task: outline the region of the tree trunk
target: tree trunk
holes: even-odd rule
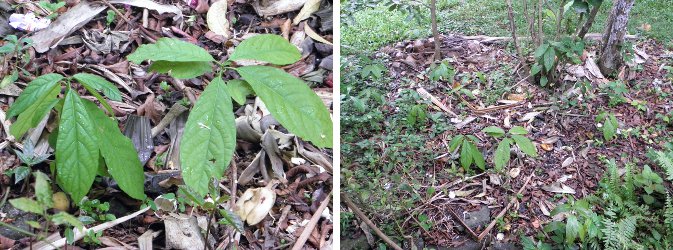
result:
[[[511,0],[507,0],[508,10],[508,14],[512,35],[514,46],[521,61],[523,63],[525,62],[525,58],[524,58],[521,50],[518,44],[516,32],[516,26],[514,21],[514,17]]]
[[[599,68],[604,75],[610,75],[623,64],[623,59],[621,53],[624,40],[626,34],[626,30],[630,12],[634,4],[635,0],[619,0],[615,1],[608,20],[605,31],[602,38],[602,43],[600,52],[600,56],[598,64]]]
[[[431,11],[432,31],[434,39],[434,60],[441,60],[440,39],[437,27],[436,3],[436,0],[431,0],[431,6],[430,4]]]
[[[588,18],[584,24],[581,28],[577,35],[580,39],[584,39],[585,36],[593,24],[595,18],[603,2],[599,2],[599,5],[595,6],[594,6],[589,15]]]

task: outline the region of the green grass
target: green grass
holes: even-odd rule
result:
[[[353,20],[350,24],[342,26],[342,43],[348,49],[367,51],[374,51],[387,44],[398,41],[430,36],[430,30],[429,11],[419,18],[420,22],[399,11],[390,11],[382,5],[358,10],[350,14]],[[451,33],[469,35],[510,36],[508,16],[506,1],[489,1],[467,0],[462,5],[461,0],[438,0],[438,6],[439,28],[442,33]],[[632,10],[628,28],[629,34],[637,34],[656,39],[673,47],[673,0],[637,0]],[[523,6],[521,1],[513,1],[517,31],[520,36],[528,36],[528,31],[523,13]],[[601,33],[604,29],[605,24],[611,8],[611,1],[605,1],[590,32],[595,33]],[[553,26],[554,20],[545,16],[545,31],[547,35],[553,34]],[[643,24],[649,24],[653,27],[646,33],[638,28]],[[557,12],[557,8],[552,2],[553,12]],[[571,24],[570,28],[575,29],[575,24]]]

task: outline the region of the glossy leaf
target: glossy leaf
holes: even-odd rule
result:
[[[111,100],[118,101],[122,101],[121,93],[117,87],[112,83],[108,81],[104,78],[96,75],[85,73],[78,73],[72,77],[81,83],[89,86],[94,89],[103,93],[107,97]]]
[[[496,149],[494,157],[494,162],[497,170],[502,170],[510,160],[510,146],[511,142],[509,138],[504,138],[499,144],[497,148]]]
[[[28,198],[23,197],[21,198],[13,199],[9,200],[9,203],[14,207],[20,210],[27,212],[39,214],[43,214],[45,209],[45,208],[36,201]]]
[[[236,144],[236,130],[231,99],[226,90],[225,83],[221,78],[217,77],[207,86],[190,113],[185,127],[181,146],[180,157],[183,177],[185,184],[192,188],[195,192],[202,196],[208,193],[208,184],[212,178],[220,179],[230,163]]]
[[[511,134],[516,135],[524,135],[528,134],[528,131],[524,128],[520,126],[513,126],[509,131]]]
[[[57,180],[59,184],[65,191],[71,195],[73,201],[78,202],[86,195],[94,181],[98,167],[99,152],[98,148],[95,128],[81,98],[76,94],[74,90],[69,90],[66,95],[60,118],[58,138],[56,148],[56,160]]]
[[[228,59],[234,61],[244,59],[266,62],[277,65],[284,65],[291,64],[297,61],[302,57],[298,49],[284,38],[280,36],[271,34],[263,34],[251,37],[240,43],[235,49],[233,53]]]
[[[54,87],[57,86],[59,81],[64,77],[58,74],[52,73],[50,74],[43,75],[31,81],[14,103],[7,111],[7,120],[23,112],[27,109],[34,103],[48,95],[52,92]]]
[[[567,245],[571,245],[574,244],[575,239],[579,236],[580,226],[580,225],[575,215],[569,215],[566,222],[566,232],[565,236]]]
[[[548,48],[544,55],[543,61],[544,61],[545,72],[547,72],[551,71],[555,61],[555,57],[556,55],[555,51],[553,47],[549,47],[551,48]]]
[[[481,170],[485,170],[485,162],[484,158],[482,154],[478,149],[474,143],[471,142],[467,144],[469,146],[472,156],[474,160],[475,165],[477,165]]]
[[[523,152],[528,155],[532,157],[537,157],[537,151],[535,146],[531,141],[531,140],[526,137],[519,135],[512,135],[512,138],[516,144],[521,150]]]
[[[247,66],[236,69],[247,82],[248,82],[255,92],[262,100],[273,116],[279,122],[292,133],[308,141],[312,142],[319,147],[332,147],[332,121],[329,112],[319,97],[301,80],[291,75],[280,69],[266,66]]]
[[[460,158],[460,162],[463,168],[467,171],[472,163],[474,158],[472,154],[473,154],[469,145],[470,144],[467,140],[463,140],[463,142],[461,148]]]
[[[541,58],[545,53],[549,47],[549,44],[547,43],[545,43],[541,45],[535,50],[534,55],[535,58]]]
[[[93,102],[85,101],[86,109],[95,125],[96,134],[98,139],[97,144],[104,162],[107,167],[107,171],[118,184],[121,190],[122,190],[131,197],[140,200],[145,199],[144,188],[144,172],[136,150],[130,139],[123,135],[120,131],[116,121],[109,117],[107,117]]]
[[[464,135],[456,135],[451,141],[449,145],[449,150],[452,152],[456,150],[457,147],[461,145],[465,137]]]
[[[10,126],[10,133],[16,138],[20,138],[31,128],[36,127],[56,104],[58,101],[57,96],[60,92],[60,88],[56,85],[45,95],[41,98],[37,100],[19,115],[15,123]]]
[[[156,61],[151,65],[149,69],[156,72],[163,73],[167,73],[172,76],[179,79],[189,79],[197,77],[212,71],[212,64],[209,62],[182,62],[160,61]]]
[[[127,56],[127,59],[132,62],[138,64],[146,60],[158,61],[181,62],[207,62],[214,61],[213,57],[204,49],[196,45],[173,38],[159,38],[155,44],[146,44],[139,47],[131,54]]]
[[[81,229],[83,228],[83,223],[77,219],[77,218],[72,215],[71,215],[66,212],[60,212],[58,213],[53,215],[52,218],[52,222],[57,225],[66,224],[67,224],[76,228]]]
[[[485,128],[481,131],[491,136],[496,137],[501,137],[505,135],[505,131],[502,129],[498,127],[492,126],[490,126]]]
[[[230,225],[234,227],[237,231],[242,232],[244,231],[244,225],[242,219],[237,214],[230,210],[226,209],[220,209],[219,211],[222,218],[218,223],[221,224]]]
[[[242,80],[236,79],[232,80],[230,80],[226,82],[226,87],[229,94],[239,105],[243,105],[245,103],[247,96],[252,95],[254,95],[254,92],[251,87],[248,83]]]
[[[35,177],[35,194],[37,201],[45,207],[49,208],[53,207],[53,203],[51,186],[49,180],[50,180],[48,176],[41,172],[37,171],[33,174]]]

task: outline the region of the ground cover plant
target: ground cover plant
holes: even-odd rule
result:
[[[228,1],[133,1],[111,0],[98,2],[84,1],[10,1],[1,3],[0,26],[0,127],[0,248],[100,248],[104,247],[194,249],[236,249],[285,248],[320,249],[331,245],[331,150],[333,146],[331,109],[332,67],[332,1],[312,1],[287,7],[268,3],[232,3]]]
[[[598,66],[603,32],[615,1],[545,1],[538,12],[538,1],[510,1],[519,46],[513,44],[507,1],[441,1],[437,2],[438,29],[441,35],[441,60],[435,60],[429,10],[419,12],[419,21],[407,20],[408,12],[389,9],[389,3],[358,5],[358,1],[346,1],[344,16],[352,16],[343,26],[342,94],[342,192],[352,200],[352,204],[342,204],[342,245],[349,249],[375,248],[432,249],[480,249],[485,246],[500,249],[542,249],[587,248],[591,249],[666,248],[670,242],[664,228],[669,227],[666,211],[670,182],[666,177],[668,168],[652,156],[664,156],[673,134],[671,124],[665,121],[672,104],[667,94],[672,87],[666,66],[671,63],[670,32],[664,28],[672,23],[670,17],[657,10],[671,8],[656,1],[638,1],[633,6],[627,27],[629,37],[620,53],[625,64],[613,73],[603,74]],[[410,113],[417,113],[420,104],[429,119],[412,127],[407,123]],[[576,37],[596,6],[596,17],[581,41]],[[499,149],[501,144],[512,145],[517,132],[532,143]],[[533,14],[535,35],[531,36],[530,19],[525,16],[523,2],[527,2],[528,14]],[[373,222],[365,227],[357,210]],[[379,227],[385,238],[366,228]],[[540,73],[544,70],[550,74],[545,81]],[[507,141],[490,135],[505,135]],[[476,155],[484,157],[483,169],[479,159]],[[371,31],[359,36],[363,29]],[[627,232],[618,237],[615,232]]]

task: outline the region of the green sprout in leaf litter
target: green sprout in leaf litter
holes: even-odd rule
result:
[[[250,66],[232,67],[233,62],[241,60],[253,60],[279,66],[292,64],[302,58],[297,48],[279,35],[264,34],[251,37],[240,43],[224,63],[217,62],[206,50],[195,45],[175,39],[161,38],[155,44],[143,45],[127,57],[131,62],[139,64],[147,60],[151,61],[150,70],[171,75],[182,79],[193,78],[213,71],[213,66],[217,66],[215,77],[205,89],[191,111],[185,126],[180,155],[183,177],[186,185],[203,197],[208,191],[207,184],[212,176],[219,180],[229,165],[235,150],[236,136],[232,99],[241,104],[247,95],[257,95],[264,103],[275,119],[290,132],[320,147],[332,147],[332,121],[329,112],[320,99],[303,81],[274,66]],[[242,78],[225,81],[222,76],[226,70],[235,70]]]
[[[119,131],[116,119],[110,118],[114,113],[111,107],[99,92],[111,100],[121,101],[121,95],[118,89],[111,83],[99,76],[86,73],[79,73],[71,77],[66,78],[59,74],[51,73],[37,77],[31,81],[15,102],[7,111],[7,118],[17,117],[16,121],[10,126],[10,134],[16,138],[22,138],[29,129],[35,127],[54,109],[58,114],[59,125],[55,133],[56,145],[50,145],[55,148],[56,162],[56,181],[63,190],[70,194],[73,200],[79,201],[87,194],[93,183],[100,166],[101,158],[105,164],[104,171],[110,174],[118,183],[121,189],[135,199],[145,199],[143,183],[144,179],[143,170],[134,147],[130,140]],[[81,98],[71,86],[77,82],[99,101],[109,114],[107,116],[95,103]],[[65,97],[59,97],[61,90],[65,85]]]
[[[484,128],[484,129],[481,131],[495,138],[502,138],[496,149],[494,157],[494,162],[496,170],[500,171],[506,166],[510,159],[510,153],[511,145],[516,145],[522,152],[531,157],[537,157],[538,154],[535,145],[525,135],[529,133],[525,128],[518,126],[513,127],[506,133],[502,128],[492,126]]]

